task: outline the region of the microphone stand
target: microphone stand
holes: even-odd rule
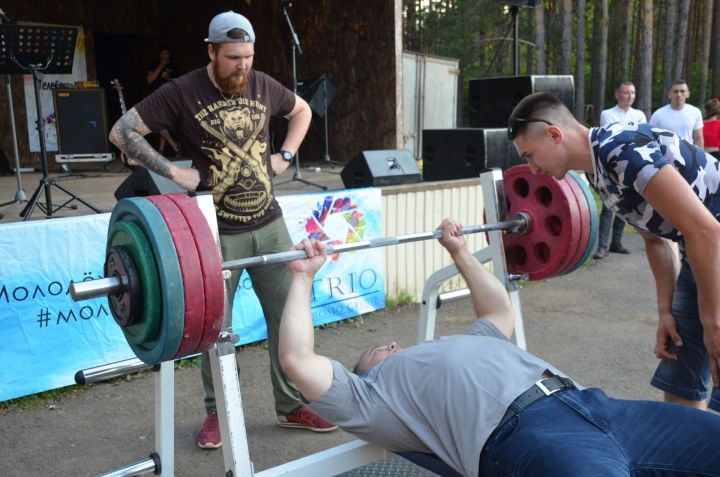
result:
[[[291,20],[287,11],[287,7],[292,5],[289,0],[281,0],[282,10],[290,31],[292,40],[292,62],[293,84],[293,91],[297,96],[297,89],[298,83],[296,63],[296,52],[302,55],[302,51],[298,37],[294,30]],[[312,186],[318,187],[323,190],[327,190],[328,187],[308,181],[302,178],[300,163],[300,153],[297,151],[294,158],[294,164],[295,170],[291,179],[287,181],[276,184],[276,185],[280,185],[296,181]]]

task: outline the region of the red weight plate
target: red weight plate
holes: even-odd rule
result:
[[[580,186],[573,178],[566,174],[563,179],[570,187],[577,202],[579,213],[581,234],[579,240],[576,245],[574,254],[571,256],[567,266],[560,270],[558,274],[564,274],[569,272],[574,269],[578,262],[583,256],[590,239],[590,231],[591,227],[590,220],[590,212],[587,205],[587,201],[583,192]]]
[[[194,353],[201,338],[204,324],[205,305],[204,288],[200,278],[202,271],[201,263],[192,234],[184,217],[176,203],[160,195],[145,197],[158,208],[169,229],[178,257],[182,276],[185,310],[183,334],[178,350],[173,359],[177,359]]]
[[[531,280],[537,280],[553,276],[569,264],[571,258],[568,254],[570,248],[573,255],[581,234],[578,205],[572,191],[567,183],[545,175],[533,175],[527,165],[518,165],[504,171],[505,191],[508,202],[508,216],[512,217],[522,211],[531,217],[531,226],[527,234],[504,234],[504,243],[508,260],[508,271],[517,274],[527,274]]]
[[[205,299],[205,318],[202,336],[195,351],[200,352],[208,350],[217,340],[223,325],[225,309],[224,280],[222,274],[222,264],[220,254],[214,237],[205,217],[193,199],[182,193],[180,194],[168,194],[164,196],[176,203],[184,216],[192,233],[201,262]]]

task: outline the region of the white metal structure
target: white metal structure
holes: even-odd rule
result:
[[[390,452],[361,440],[354,441],[289,462],[255,474],[249,452],[234,346],[237,337],[226,330],[210,351],[212,372],[218,409],[225,469],[225,476],[240,477],[330,477],[390,457]],[[174,419],[173,362],[163,362],[156,378],[156,450],[148,459],[116,470],[104,476],[126,477],[146,474],[152,472],[164,476],[172,476],[174,472]],[[450,265],[432,274],[428,279],[423,291],[418,330],[418,342],[433,339],[436,309],[441,302],[468,296],[467,289],[439,295],[438,290],[444,281],[459,274],[455,265]],[[487,232],[489,245],[474,254],[483,263],[491,262],[494,273],[508,288],[515,311],[516,323],[515,343],[525,349],[525,340],[517,287],[512,277],[508,277],[502,240],[501,230]],[[505,202],[502,171],[494,170],[481,175],[487,223],[498,222],[505,218]],[[143,364],[137,359],[78,372],[86,377],[87,382],[105,379],[142,368]],[[217,241],[217,224],[211,195],[197,196],[198,204],[209,222]],[[225,313],[231,313],[228,306]]]

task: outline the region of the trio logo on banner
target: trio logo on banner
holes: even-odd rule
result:
[[[113,320],[105,297],[75,303],[68,294],[71,282],[102,278],[109,213],[89,216],[62,218],[47,221],[13,223],[0,226],[0,250],[4,251],[0,265],[0,356],[0,401],[73,384],[76,371],[134,357],[119,326]],[[293,242],[309,237],[332,243],[352,242],[382,237],[381,201],[379,189],[353,189],[355,190],[278,197]],[[367,313],[385,307],[383,263],[385,251],[375,248],[331,256],[318,274],[313,287],[312,310],[315,324],[319,325]],[[262,311],[246,273],[241,279],[233,306],[233,328],[241,337],[240,345],[264,339],[267,335]]]

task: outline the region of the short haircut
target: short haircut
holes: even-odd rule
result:
[[[508,121],[508,137],[511,141],[516,137],[524,134],[529,124],[536,122],[545,122],[549,124],[569,124],[569,119],[574,119],[572,115],[563,102],[556,96],[547,92],[537,92],[525,97],[515,107]]]
[[[678,79],[674,81],[671,86],[670,88],[671,90],[673,86],[678,85],[684,84],[684,85],[688,86],[688,84],[686,80],[684,79]]]
[[[620,89],[623,86],[636,86],[630,81],[623,81],[617,86],[616,91]]]

